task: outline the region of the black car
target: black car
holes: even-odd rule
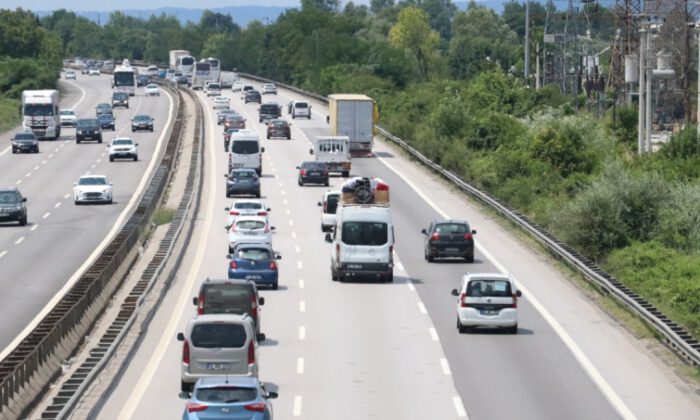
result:
[[[296,168],[299,170],[298,181],[298,185],[302,186],[306,183],[322,184],[328,187],[329,183],[329,172],[326,163],[314,161],[306,161]]]
[[[80,143],[85,140],[95,140],[99,143],[102,143],[102,133],[101,124],[99,120],[90,118],[91,119],[86,118],[84,119],[78,119],[76,126],[76,143]]]
[[[278,137],[282,138],[291,139],[291,134],[290,125],[287,121],[278,119],[274,119],[268,122],[267,129],[267,139]]]
[[[131,128],[133,132],[140,130],[147,130],[153,133],[154,129],[154,122],[153,118],[148,115],[136,115],[132,120]]]
[[[250,90],[245,93],[244,102],[246,103],[250,102],[254,102],[261,103],[261,93],[255,90]]]
[[[269,121],[270,120],[276,119],[280,117],[282,112],[282,108],[277,103],[271,102],[269,103],[261,104],[258,110],[259,112],[259,122]]]
[[[16,133],[12,139],[12,154],[18,153],[27,152],[39,153],[39,144],[37,139],[34,133],[30,132],[24,132],[20,133]]]
[[[189,86],[190,84],[190,83],[189,79],[185,76],[177,76],[176,78],[176,82],[178,86]]]
[[[136,77],[137,87],[139,87],[146,86],[149,82],[150,81],[150,77],[147,75],[139,75],[137,76]]]
[[[113,132],[115,129],[115,120],[112,114],[100,114],[96,117],[100,123],[100,125],[103,130],[108,129],[112,130]]]
[[[96,115],[98,115],[106,113],[113,114],[113,108],[111,104],[107,103],[99,103],[96,107]]]
[[[472,230],[467,222],[462,220],[436,220],[431,223],[428,229],[423,229],[421,232],[425,235],[424,252],[425,259],[429,262],[433,262],[435,258],[453,257],[458,258],[463,258],[468,262],[474,262],[474,240],[472,236],[476,234],[476,230]]]
[[[114,108],[118,107],[129,108],[129,94],[125,92],[113,92],[112,97],[112,105]]]
[[[21,227],[27,224],[27,215],[26,200],[17,189],[0,189],[0,222],[4,222],[17,221]]]
[[[226,196],[230,197],[234,195],[253,195],[258,198],[260,197],[260,182],[259,177],[255,169],[243,168],[232,169],[229,175],[224,175],[226,178]]]

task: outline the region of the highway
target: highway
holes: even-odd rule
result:
[[[281,395],[274,403],[277,418],[332,419],[392,418],[397,419],[506,418],[531,419],[698,418],[698,399],[680,386],[670,372],[639,342],[607,316],[544,257],[442,181],[381,142],[375,143],[375,158],[353,159],[353,175],[382,177],[391,187],[391,201],[397,239],[394,284],[330,281],[329,249],[320,230],[320,210],[316,205],[326,187],[297,187],[295,166],[309,157],[310,138],[328,134],[325,105],[314,101],[312,120],[293,120],[292,141],[264,139],[264,126],[257,123],[257,104],[244,105],[239,93],[228,92],[234,108],[247,118],[248,128],[258,129],[265,147],[262,186],[263,198],[271,209],[270,219],[276,230],[273,247],[282,254],[279,291],[262,291],[267,303],[262,308],[262,330],[268,337],[261,345],[261,379]],[[93,413],[99,418],[144,419],[178,418],[185,404],[179,399],[181,344],[175,338],[193,314],[191,299],[203,278],[227,276],[225,208],[232,200],[225,198],[223,174],[227,171],[220,126],[216,125],[212,101],[197,93],[207,108],[204,192],[196,229],[180,272],[145,335],[145,339],[111,393]],[[524,297],[519,304],[519,334],[515,336],[484,331],[461,335],[456,332],[456,301],[450,294],[466,271],[509,271],[517,280]],[[478,232],[476,263],[428,263],[423,260],[420,229],[441,216],[467,219]],[[265,95],[263,101],[276,100],[281,106],[299,95],[282,89],[277,96]],[[332,185],[337,187],[344,180],[332,177]]]
[[[152,169],[161,153],[166,135],[163,129],[171,126],[175,100],[165,93],[159,97],[144,97],[140,88],[135,96],[130,99],[130,109],[115,109],[116,131],[103,131],[103,144],[88,142],[76,144],[74,127],[63,127],[60,140],[40,140],[40,154],[11,154],[10,139],[21,127],[0,136],[0,187],[18,187],[27,200],[28,224],[24,227],[6,223],[0,224],[0,304],[6,317],[0,327],[0,349],[4,349],[2,357],[38,322],[72,284],[126,219],[148,180]],[[94,77],[79,74],[76,81],[60,81],[62,92],[61,107],[74,108],[81,117],[94,117],[96,103],[110,102],[111,94],[110,78],[106,75]],[[73,184],[82,174],[106,174],[114,184],[114,203],[110,205],[73,205]],[[139,144],[139,162],[108,160],[107,146],[115,135],[132,136]],[[138,132],[131,134],[130,118],[137,113],[151,114],[156,120],[155,133]]]

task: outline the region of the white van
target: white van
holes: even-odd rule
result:
[[[228,167],[230,171],[239,168],[248,168],[255,169],[259,176],[262,174],[262,154],[264,151],[264,147],[261,147],[259,135],[255,132],[251,130],[242,130],[231,134],[228,153],[229,157]]]
[[[338,207],[336,215],[335,229],[326,235],[326,242],[331,243],[331,276],[333,281],[342,280],[354,276],[371,276],[387,282],[393,282],[393,261],[394,231],[390,208],[387,204],[349,204],[341,203]]]
[[[341,192],[339,191],[325,191],[322,202],[317,202],[318,206],[322,208],[322,215],[321,228],[322,232],[332,231],[336,221],[336,213],[338,208]]]

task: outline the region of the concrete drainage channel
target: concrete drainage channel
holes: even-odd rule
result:
[[[183,195],[173,218],[153,257],[139,279],[123,302],[117,315],[102,336],[96,346],[89,350],[89,355],[67,380],[63,382],[52,403],[42,412],[41,417],[45,419],[64,418],[68,417],[80,398],[104,367],[122,341],[137,317],[147,295],[157,281],[170,257],[176,242],[185,225],[185,218],[193,203],[197,202],[201,189],[202,151],[204,135],[203,108],[192,93],[187,91],[196,104],[195,133],[187,178]],[[178,135],[183,136],[184,129]],[[194,217],[189,223],[194,223]],[[178,262],[182,256],[178,255]]]

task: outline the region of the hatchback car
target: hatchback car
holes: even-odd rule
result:
[[[226,186],[226,196],[230,197],[234,195],[253,195],[258,198],[260,197],[260,182],[258,174],[254,169],[246,168],[236,168],[231,171],[227,177]]]
[[[60,120],[62,126],[70,126],[75,127],[77,122],[77,118],[78,116],[73,109],[61,109],[60,112]]]
[[[311,107],[308,102],[304,101],[295,101],[290,104],[289,108],[289,112],[293,119],[304,117],[304,118],[311,119]]]
[[[188,86],[190,85],[190,81],[188,77],[183,75],[175,77],[175,81],[178,86]]]
[[[240,375],[257,377],[259,368],[258,339],[252,318],[246,314],[241,315],[233,314],[209,314],[205,315],[196,315],[190,319],[184,332],[177,333],[177,340],[183,342],[181,368],[181,390],[187,392],[192,390],[196,381],[204,377],[226,375]]]
[[[314,161],[306,161],[296,168],[299,170],[298,177],[298,185],[302,186],[308,183],[322,184],[329,187],[329,172],[326,163]]]
[[[131,121],[131,132],[135,132],[138,130],[146,130],[152,132],[154,131],[154,121],[152,117],[148,115],[136,115]]]
[[[145,86],[149,83],[150,79],[151,78],[147,75],[143,74],[141,75],[137,75],[136,77],[137,87],[140,87]]]
[[[468,262],[474,262],[474,240],[473,235],[477,234],[476,230],[472,230],[467,222],[462,220],[437,220],[432,222],[428,228],[420,231],[425,235],[424,248],[424,257],[429,262],[433,262],[435,258],[463,258]]]
[[[272,244],[272,232],[276,227],[270,226],[266,217],[256,216],[240,216],[228,229],[228,253],[232,254],[239,243],[255,243]]]
[[[273,83],[264,83],[261,90],[263,94],[277,94],[277,88],[275,84]]]
[[[213,418],[226,419],[269,420],[273,419],[273,408],[270,400],[278,397],[277,392],[268,392],[257,378],[240,376],[213,376],[199,379],[195,384],[191,394],[187,392],[181,392],[180,397],[188,400],[184,409],[183,420],[208,420]]]
[[[255,90],[250,90],[245,93],[244,100],[245,103],[254,102],[261,103],[261,93]]]
[[[88,72],[88,75],[91,76],[100,76],[100,70],[97,68],[90,68]]]
[[[102,132],[101,125],[98,119],[91,119],[78,119],[76,125],[76,143],[80,144],[83,140],[95,140],[99,143],[102,143]]]
[[[235,92],[237,91],[241,91],[243,87],[243,83],[239,81],[235,81],[237,82],[233,82],[231,89]]]
[[[207,278],[201,283],[198,294],[193,300],[198,315],[209,314],[249,314],[253,320],[255,324],[256,333],[259,334],[261,322],[260,307],[265,304],[265,299],[259,295],[257,287],[254,282],[245,280],[217,279]],[[258,336],[259,341],[264,341],[264,336]]]
[[[159,86],[153,83],[149,83],[151,84],[146,85],[144,89],[144,95],[147,96],[160,96],[160,90]]]
[[[465,273],[460,289],[452,289],[452,295],[458,297],[457,306],[457,328],[461,334],[474,327],[491,327],[504,328],[512,334],[517,334],[518,330],[517,311],[517,301],[522,295],[521,291],[516,289],[515,283],[509,275],[498,273]]]
[[[97,117],[98,120],[102,129],[104,130],[108,129],[114,131],[115,129],[115,120],[112,114],[99,114]]]
[[[335,225],[337,208],[340,200],[341,192],[339,191],[325,191],[322,201],[317,203],[319,207],[322,207],[322,213],[321,228],[322,232],[327,232],[331,231]]]
[[[6,222],[17,221],[21,227],[27,225],[27,218],[26,197],[23,197],[19,190],[15,188],[11,189],[0,189],[0,222]]]
[[[246,119],[236,113],[235,115],[227,115],[224,120],[224,129],[236,128],[237,129],[246,129]]]
[[[80,177],[78,181],[73,184],[74,190],[74,200],[76,205],[78,204],[92,202],[100,202],[110,204],[113,202],[112,195],[113,188],[112,184],[105,175],[85,175]]]
[[[11,140],[12,150],[12,154],[19,153],[28,152],[35,153],[39,153],[39,143],[37,139],[35,134],[31,132],[21,132],[15,134]]]
[[[237,115],[236,111],[231,109],[223,109],[219,111],[218,111],[216,115],[217,115],[217,125],[222,125],[224,122],[227,116],[236,115]]]
[[[230,206],[225,208],[227,215],[226,228],[230,227],[237,218],[243,216],[258,216],[267,217],[271,209],[267,207],[261,199],[236,199]]]
[[[214,98],[213,104],[213,108],[214,110],[223,109],[229,109],[230,107],[230,98],[229,98],[225,96],[218,96]]]
[[[99,103],[96,107],[96,115],[98,115],[104,113],[108,113],[112,114],[113,112],[113,108],[111,104],[109,103]]]
[[[274,290],[278,290],[278,267],[276,261],[281,259],[281,255],[273,251],[271,244],[240,243],[229,256],[228,279],[239,279],[252,281],[259,286],[269,286]]]
[[[75,71],[71,70],[66,70],[65,75],[65,79],[68,80],[76,80],[76,75]]]
[[[290,126],[291,124],[284,120],[277,119],[273,119],[268,122],[267,127],[267,139],[276,138],[282,138],[291,139],[291,131]]]

